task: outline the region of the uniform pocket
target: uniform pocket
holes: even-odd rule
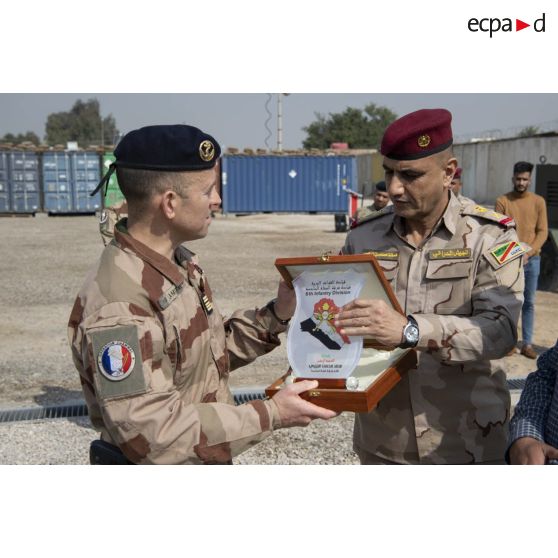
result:
[[[427,301],[425,312],[430,313],[443,314],[470,315],[472,311],[471,296],[473,280],[473,264],[472,260],[457,259],[457,260],[446,259],[429,261],[427,265],[426,275],[427,289]]]
[[[395,292],[397,278],[399,269],[399,260],[377,260],[379,265],[382,270],[384,276],[390,285]]]

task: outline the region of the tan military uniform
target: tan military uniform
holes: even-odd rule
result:
[[[104,208],[101,212],[99,220],[99,228],[102,240],[105,246],[109,244],[114,237],[114,231],[116,223],[121,219],[127,216],[127,205],[126,201],[123,201],[114,206]]]
[[[175,262],[171,262],[127,234],[125,220],[118,223],[114,240],[105,249],[99,261],[88,277],[76,300],[70,317],[68,335],[93,425],[101,432],[101,438],[118,446],[132,462],[145,464],[224,463],[269,435],[272,430],[281,427],[277,406],[272,400],[252,402],[235,407],[228,385],[229,372],[252,361],[280,344],[278,333],[285,330],[267,309],[236,311],[225,323],[216,305],[206,278],[194,254],[181,245],[175,252]]]
[[[393,208],[390,204],[381,209],[378,210],[374,208],[374,205],[367,206],[362,208],[359,208],[356,213],[354,222],[353,226],[360,223],[365,219],[378,217],[379,216],[391,212]]]
[[[459,201],[461,204],[463,206],[471,204],[475,204],[476,206],[476,202],[473,200],[467,197],[460,194],[459,194],[456,196]]]
[[[449,204],[441,220],[423,245],[417,249],[404,238],[404,221],[391,212],[380,217],[370,219],[348,233],[343,253],[383,252],[378,260],[405,313],[415,316],[419,326],[418,369],[410,371],[371,413],[356,415],[354,435],[355,450],[361,455],[367,452],[398,463],[472,463],[501,459],[505,452],[510,403],[505,374],[498,359],[504,356],[517,340],[516,327],[522,303],[523,284],[522,259],[523,248],[518,243],[513,220],[479,206],[461,206],[455,196],[450,196]]]

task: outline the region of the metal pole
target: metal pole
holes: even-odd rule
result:
[[[282,152],[282,94],[278,92],[278,98],[277,121],[277,150]]]

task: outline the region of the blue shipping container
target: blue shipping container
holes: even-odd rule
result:
[[[76,152],[45,152],[42,159],[44,203],[45,210],[52,214],[73,213],[91,213],[101,208],[101,193],[90,198],[89,193],[94,190],[100,180],[100,155],[95,152]]]
[[[100,155],[95,152],[72,152],[70,156],[71,158],[72,178],[74,201],[74,211],[79,212],[94,212],[101,208],[101,191],[92,197],[89,195],[96,187],[100,181]]]
[[[345,189],[358,190],[356,157],[328,156],[246,156],[225,155],[222,159],[222,187],[223,211],[239,213],[274,212],[300,212],[347,213],[349,209],[349,196]]]
[[[67,152],[44,152],[42,159],[43,181],[44,205],[44,209],[50,213],[68,213],[73,211],[72,204],[70,177],[71,172],[70,165],[70,158]]]
[[[38,154],[34,152],[16,151],[7,152],[8,166],[8,190],[10,194],[10,203],[9,212],[22,213],[34,213],[40,210],[39,177],[39,161]]]
[[[5,213],[10,211],[10,193],[8,187],[8,160],[6,152],[0,152],[0,213]]]

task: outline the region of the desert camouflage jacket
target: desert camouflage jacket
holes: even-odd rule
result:
[[[452,195],[444,215],[427,240],[418,248],[405,241],[404,222],[391,211],[377,218],[373,216],[348,234],[342,253],[350,254],[373,252],[377,258],[405,313],[413,315],[419,324],[418,369],[410,371],[371,413],[356,415],[354,446],[386,459],[402,463],[464,463],[490,461],[504,458],[510,403],[505,374],[497,359],[504,356],[517,342],[516,328],[523,298],[522,248],[515,232],[513,220],[474,204],[464,206]]]
[[[76,300],[70,317],[68,333],[74,362],[77,368],[93,425],[101,432],[102,439],[117,445],[132,462],[149,464],[223,463],[268,436],[273,429],[281,426],[278,410],[274,401],[256,401],[235,407],[228,385],[229,372],[252,361],[280,344],[278,333],[284,330],[267,308],[237,311],[225,322],[213,299],[210,287],[194,254],[182,246],[177,249],[172,262],[131,237],[127,232],[124,219],[118,223],[113,241],[105,248],[99,261],[89,275]]]

